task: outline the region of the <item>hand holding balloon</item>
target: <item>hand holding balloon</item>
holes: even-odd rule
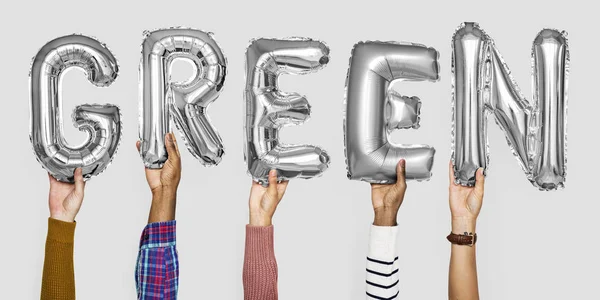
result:
[[[484,188],[485,178],[483,168],[479,168],[476,172],[476,177],[475,186],[463,186],[455,182],[454,170],[451,162],[450,161],[449,170],[449,200],[452,217],[452,232],[456,233],[469,232],[475,232],[476,221],[481,209],[484,193]]]
[[[50,216],[51,218],[65,222],[74,222],[76,216],[79,211],[83,200],[85,184],[81,168],[76,168],[74,175],[74,183],[69,183],[61,182],[56,179],[49,173],[48,174],[50,184],[49,195],[49,204]]]
[[[249,203],[250,219],[250,225],[255,226],[270,226],[272,223],[272,218],[279,203],[284,195],[289,182],[290,181],[277,181],[277,170],[271,170],[268,175],[268,185],[266,188],[256,181],[252,181],[252,185],[250,193]]]
[[[379,226],[397,226],[396,220],[398,211],[403,201],[407,186],[406,183],[406,161],[402,159],[396,164],[397,181],[393,184],[377,184],[373,183],[371,184],[372,190],[372,203],[375,214],[374,225]]]
[[[175,137],[172,133],[165,134],[165,142],[168,158],[161,169],[155,169],[145,168],[145,176],[152,193],[152,205],[148,222],[163,222],[175,219],[176,197],[177,191],[181,176],[181,162],[180,155]],[[140,142],[135,143],[139,152],[140,150]]]

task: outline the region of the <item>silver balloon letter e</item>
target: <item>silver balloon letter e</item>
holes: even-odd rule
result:
[[[279,142],[279,131],[282,126],[296,125],[307,121],[310,115],[310,106],[306,98],[296,93],[288,93],[280,91],[278,85],[278,79],[281,74],[306,74],[318,71],[329,62],[329,48],[321,42],[304,38],[278,39],[266,39],[262,38],[252,41],[246,52],[246,87],[244,95],[245,100],[246,114],[244,150],[249,173],[257,182],[266,183],[269,169],[277,169],[279,179],[304,178],[310,178],[320,175],[329,167],[329,156],[321,148],[310,145],[287,145]]]
[[[345,105],[346,113],[344,122],[346,163],[349,179],[366,181],[372,183],[394,183],[396,179],[396,166],[401,158],[406,159],[406,179],[427,180],[431,177],[435,149],[427,145],[394,145],[389,140],[389,135],[393,129],[412,128],[419,128],[420,98],[401,96],[392,90],[393,81],[437,81],[439,77],[438,53],[435,49],[412,43],[382,42],[358,42],[353,48],[347,77]]]

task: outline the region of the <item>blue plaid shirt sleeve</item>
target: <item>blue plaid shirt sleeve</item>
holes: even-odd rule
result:
[[[176,220],[171,221],[151,223],[146,226],[142,233],[140,242],[137,262],[136,266],[135,277],[138,300],[152,300],[156,299],[167,300],[173,300],[177,299],[179,270],[178,255],[176,247]]]

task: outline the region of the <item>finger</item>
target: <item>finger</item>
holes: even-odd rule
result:
[[[479,168],[476,173],[476,178],[475,189],[479,194],[483,196],[484,190],[485,178],[484,174],[484,170],[483,168]]]
[[[74,173],[75,189],[76,193],[83,196],[84,192],[85,183],[82,172],[82,168],[77,168]]]
[[[140,152],[141,142],[138,140],[136,143],[136,147],[138,152]]]
[[[266,191],[272,195],[277,195],[277,172],[275,169],[271,169],[268,175],[268,181],[269,185]]]
[[[285,194],[287,187],[289,183],[289,181],[288,180],[284,180],[278,183],[278,192],[280,197],[281,197]]]
[[[397,178],[396,185],[403,186],[407,185],[406,184],[406,163],[405,159],[401,159],[398,163],[396,167]]]
[[[287,187],[289,183],[289,180],[284,180],[280,182],[279,185],[285,190]]]
[[[48,174],[49,182],[52,184],[57,182],[57,181],[49,172]]]
[[[454,167],[451,160],[449,162],[449,177],[450,183],[454,183],[455,182]]]

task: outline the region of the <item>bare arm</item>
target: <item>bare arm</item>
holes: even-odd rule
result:
[[[177,191],[181,176],[181,162],[180,155],[175,137],[172,133],[165,134],[165,144],[168,155],[168,159],[161,169],[145,169],[145,175],[150,189],[152,193],[152,201],[148,219],[148,223],[163,222],[175,220],[176,202]],[[136,146],[139,152],[141,142],[137,141]]]
[[[482,204],[484,192],[484,183],[485,179],[482,168],[478,170],[476,176],[476,185],[473,187],[466,187],[454,183],[454,176],[452,164],[450,164],[450,176],[449,199],[450,207],[452,215],[452,233],[458,234],[471,233],[476,234],[476,223]],[[479,299],[476,259],[476,245],[468,246],[451,244],[451,255],[449,273],[449,299],[472,300]]]

